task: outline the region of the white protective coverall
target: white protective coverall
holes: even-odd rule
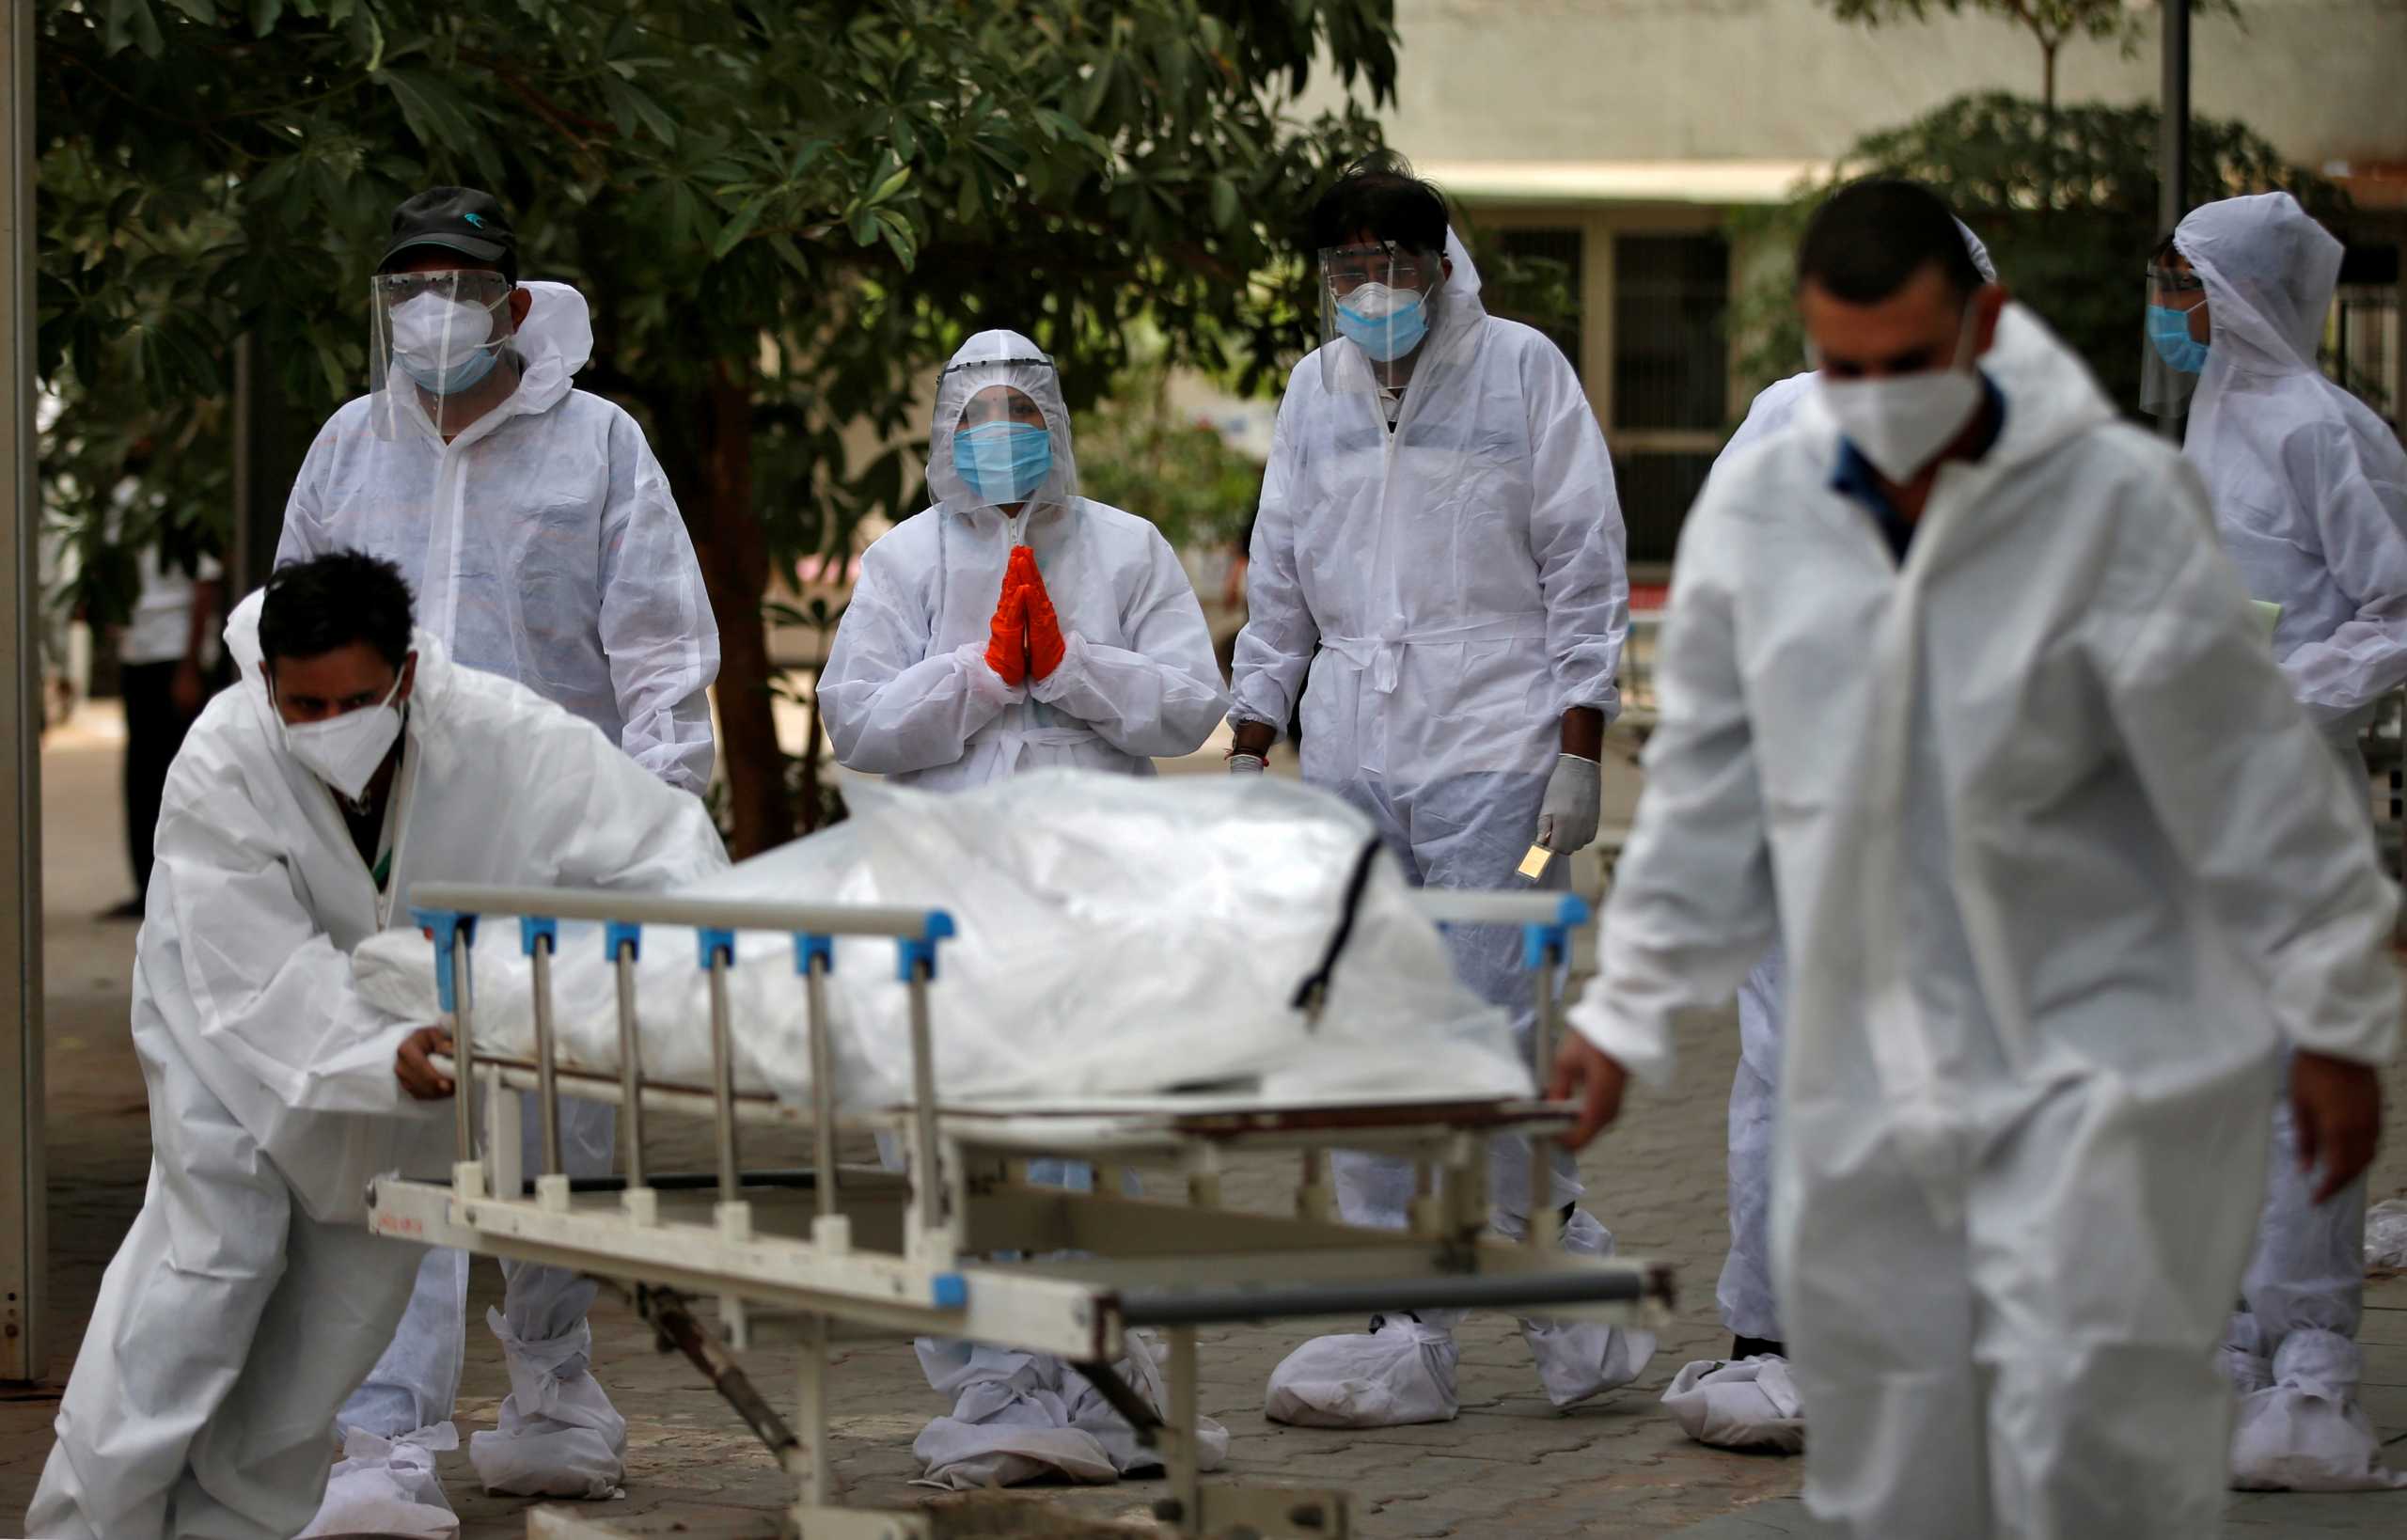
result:
[[[1392,429],[1357,344],[1335,340],[1297,365],[1281,408],[1250,556],[1247,624],[1235,648],[1233,720],[1285,727],[1301,699],[1303,778],[1336,792],[1370,815],[1413,883],[1489,890],[1518,886],[1568,709],[1618,713],[1615,672],[1628,621],[1625,536],[1607,447],[1575,372],[1542,333],[1485,313],[1476,267],[1450,233],[1451,275]],[[1352,1427],[1441,1420],[1455,1413],[1454,1312],[1373,1322],[1372,1334],[1322,1338],[1302,1346],[1273,1373],[1266,1409],[1277,1420]],[[1646,1333],[1532,1321],[1523,1325],[1550,1398],[1565,1406],[1637,1376],[1653,1346]],[[1534,1007],[1515,930],[1467,926],[1449,934],[1461,975],[1486,999],[1511,1008],[1526,1041]],[[1332,1161],[1342,1215],[1350,1222],[1401,1228],[1413,1189],[1411,1166],[1391,1158],[1343,1153]],[[1494,1222],[1518,1233],[1530,1211],[1528,1143],[1501,1139],[1491,1162]],[[1563,1234],[1570,1249],[1604,1255],[1613,1237],[1585,1211],[1573,1211]],[[1573,1161],[1558,1150],[1545,1206],[1561,1210],[1581,1195]],[[1555,863],[1550,882],[1567,882],[1568,861]]]
[[[2156,438],[2122,424],[2076,358],[2026,310],[2009,306],[1980,365],[2006,403],[2002,435],[1981,462],[1943,467],[1901,568],[1865,510],[1831,487],[1840,435],[1820,400],[1712,477],[1682,535],[1664,650],[1662,721],[1646,752],[1646,787],[1606,917],[1601,973],[1571,1015],[1575,1029],[1650,1084],[1669,1076],[1674,1011],[1723,1000],[1779,926],[1790,959],[1771,1251],[1796,1386],[1812,1416],[1805,1497],[1815,1512],[1865,1536],[2204,1536],[2218,1529],[2230,1408],[2214,1360],[2254,1218],[2231,1195],[2260,1184],[2283,1039],[2367,1062],[2394,1052],[2399,998],[2384,951],[2395,906],[2328,755],[2303,720],[2218,550],[2197,479]]]
[[[1054,366],[1030,338],[995,329],[969,338],[942,375],[932,416],[928,484],[936,505],[891,529],[869,547],[819,688],[822,714],[841,764],[932,790],[968,788],[1037,768],[1069,766],[1152,776],[1153,759],[1196,752],[1228,705],[1201,605],[1172,547],[1150,521],[1078,495],[1069,417]],[[1085,1377],[1058,1359],[963,1342],[924,1339],[915,1344],[931,1387],[955,1400],[952,1414],[933,1420],[915,1442],[928,1485],[970,1489],[1049,1477],[1096,1483],[1160,1465]],[[1050,442],[1050,471],[1016,515],[974,492],[954,460],[954,434],[972,398],[999,385],[1021,391],[1040,408]],[[1060,622],[1066,652],[1052,675],[1010,686],[986,661],[991,621],[1013,546],[1030,544]],[[1121,1376],[1159,1405],[1161,1375],[1154,1344],[1133,1332]],[[1091,1168],[1046,1158],[1029,1163],[1030,1182],[1092,1190]],[[1205,1419],[1204,1460],[1210,1469],[1225,1455],[1226,1432]],[[897,1147],[881,1135],[881,1156],[899,1170]]]
[[[346,403],[320,432],[296,479],[286,515],[278,563],[351,547],[394,561],[411,586],[420,624],[443,640],[456,663],[515,680],[597,726],[648,772],[699,796],[712,777],[714,746],[706,692],[718,669],[718,636],[693,547],[664,475],[635,419],[614,403],[571,386],[593,348],[586,300],[566,284],[532,282],[530,309],[513,342],[524,371],[514,394],[446,444],[421,413],[404,417],[404,437],[379,436],[370,396]],[[595,1285],[568,1270],[504,1263],[509,1297],[492,1328],[504,1344],[513,1388],[498,1430],[471,1438],[471,1458],[493,1490],[572,1497],[607,1497],[620,1477],[618,1414],[584,1366],[584,1320]],[[426,1257],[416,1296],[391,1348],[340,1414],[342,1426],[387,1438],[445,1437],[464,1357],[468,1257],[438,1250]],[[616,1122],[607,1105],[562,1098],[563,1161],[572,1176],[608,1173]]]
[[[1745,977],[1738,995],[1741,1052],[1729,1104],[1727,1169],[1731,1243],[1716,1289],[1722,1322],[1738,1337],[1779,1341],[1782,1335],[1770,1281],[1769,1224],[1772,1166],[1772,1131],[1779,1070],[1780,1027],[1786,962],[1777,942]],[[1717,458],[1716,469],[1736,460],[1742,450],[1787,426],[1818,382],[1818,373],[1807,371],[1775,382],[1759,392],[1743,420]],[[1959,220],[1957,225],[1981,277],[1995,282],[1998,274],[1984,243]]]
[[[407,890],[420,879],[653,890],[699,879],[725,866],[724,853],[700,801],[653,779],[580,721],[506,680],[454,666],[432,634],[418,632],[389,885],[380,895],[327,787],[288,755],[259,667],[259,594],[236,607],[225,632],[241,681],[209,703],[168,777],[134,983],[133,1033],[149,1086],[155,1156],[144,1206],[108,1269],[55,1422],[57,1435],[25,1528],[41,1537],[291,1536],[310,1519],[329,1473],[332,1416],[389,1339],[411,1291],[420,1249],[370,1234],[363,1225],[366,1184],[384,1171],[439,1176],[451,1161],[451,1104],[408,1101],[393,1073],[400,1041],[422,1023],[385,1016],[353,991],[349,950],[387,924],[408,925]]]
[[[2407,452],[2376,415],[2316,367],[2343,248],[2286,193],[2207,204],[2184,218],[2174,240],[2205,284],[2212,337],[2189,418],[2184,451],[2207,482],[2222,541],[2251,597],[2283,605],[2273,648],[2293,692],[2354,778],[2358,810],[2370,816],[2357,734],[2381,697],[2407,681]],[[2361,1182],[2320,1207],[2297,1171],[2287,1104],[2276,1109],[2266,1207],[2226,1360],[2243,1397],[2232,1454],[2235,1485],[2336,1491],[2407,1484],[2382,1465],[2373,1430],[2357,1404],[2366,1189]]]
[[[1227,708],[1206,621],[1175,552],[1150,521],[1078,495],[1068,414],[1053,367],[1031,340],[1009,331],[984,331],[965,342],[943,377],[933,415],[928,484],[936,506],[895,526],[868,548],[820,688],[821,709],[841,764],[932,790],[979,785],[1019,771],[1058,765],[1152,775],[1152,759],[1195,752]],[[1052,473],[1015,518],[974,494],[954,463],[953,436],[971,397],[998,385],[1021,390],[1040,406],[1052,442]],[[985,661],[990,623],[1013,544],[1030,545],[1067,643],[1064,659],[1049,677],[1012,687]]]

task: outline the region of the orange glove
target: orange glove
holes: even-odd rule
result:
[[[1028,659],[1026,589],[1015,552],[1003,578],[997,607],[990,625],[990,641],[984,659],[1006,684],[1015,688],[1025,684]]]
[[[1023,546],[1019,551],[1026,554],[1022,591],[1028,625],[1030,670],[1036,679],[1047,679],[1064,659],[1066,648],[1056,612],[1035,563],[1032,550]]]

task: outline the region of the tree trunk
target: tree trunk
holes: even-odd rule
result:
[[[770,569],[765,533],[752,508],[752,394],[747,364],[721,360],[695,406],[700,478],[686,511],[719,632],[722,657],[717,684],[719,755],[730,786],[731,852],[738,859],[786,841],[794,836],[794,813],[786,793],[784,757],[778,744],[772,709],[772,675],[763,607]]]
[[[2043,85],[2042,101],[2047,120],[2053,125],[2057,101],[2057,66],[2060,42],[2043,41]]]

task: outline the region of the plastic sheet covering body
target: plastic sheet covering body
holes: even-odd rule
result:
[[[1141,1095],[1202,1085],[1251,1088],[1267,1096],[1446,1091],[1510,1096],[1530,1089],[1504,1017],[1455,980],[1442,936],[1418,911],[1390,857],[1378,856],[1315,1026],[1290,1002],[1327,952],[1371,825],[1332,795],[1266,778],[1142,780],[1085,771],[1044,771],[951,794],[853,782],[849,822],[754,858],[683,891],[684,896],[945,908],[959,929],[945,953],[934,1046],[938,1092],[948,1101]],[[893,1105],[909,1095],[907,1001],[889,942],[840,937],[828,990],[839,1105],[856,1109]],[[810,1095],[807,1015],[790,935],[745,933],[730,980],[739,1087],[799,1102]],[[647,929],[636,985],[648,1080],[706,1085],[710,1063],[709,997],[689,928]],[[597,927],[563,924],[552,979],[561,1061],[605,1071],[618,1061],[616,981]],[[479,1051],[531,1057],[533,1037],[527,963],[512,947],[482,946],[475,953]],[[373,936],[354,956],[361,992],[401,1015],[432,1018],[436,1010],[431,949],[414,930]]]

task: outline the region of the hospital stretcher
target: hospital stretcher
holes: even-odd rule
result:
[[[827,1454],[827,1346],[835,1335],[948,1336],[1059,1356],[1078,1366],[1161,1454],[1169,1486],[1155,1515],[1176,1536],[1338,1537],[1351,1532],[1345,1492],[1204,1483],[1197,1469],[1196,1329],[1203,1326],[1465,1306],[1653,1326],[1669,1315],[1669,1271],[1641,1261],[1565,1254],[1546,1212],[1514,1243],[1486,1234],[1489,1136],[1517,1129],[1543,1141],[1569,1126],[1570,1109],[1540,1101],[1429,1094],[1276,1100],[1224,1087],[1157,1096],[952,1105],[937,1097],[930,1002],[952,921],[942,911],[638,897],[581,891],[423,886],[413,894],[454,1028],[456,1097],[456,1162],[447,1181],[388,1175],[370,1190],[371,1227],[412,1241],[565,1266],[621,1283],[661,1333],[694,1359],[798,1484],[788,1527],[810,1540],[934,1540],[946,1532],[942,1512],[840,1509]],[[840,1109],[825,995],[837,935],[890,938],[909,1008],[911,1100],[873,1111]],[[809,1027],[810,1104],[736,1088],[727,986],[738,930],[790,934]],[[709,1085],[659,1084],[645,1077],[633,990],[645,927],[690,927],[710,988],[714,1072]],[[618,976],[620,1063],[606,1070],[559,1061],[554,1050],[550,966],[562,920],[599,921]],[[1555,982],[1586,905],[1566,894],[1426,892],[1416,897],[1436,922],[1518,925],[1537,1005],[1536,1063],[1548,1064],[1561,1015]],[[532,1061],[479,1050],[472,961],[480,917],[511,917],[535,985]],[[1382,1150],[1415,1163],[1419,1192],[1404,1232],[1338,1223],[1326,1155],[1336,1148]],[[619,1106],[621,1175],[573,1180],[562,1172],[556,1092]],[[1247,1213],[1222,1203],[1222,1170],[1236,1152],[1292,1153],[1302,1176],[1293,1214]],[[730,1355],[773,1338],[800,1346],[798,1411],[790,1426],[753,1388]],[[715,1144],[715,1172],[654,1172],[646,1127],[655,1116],[707,1120]],[[1111,1368],[1141,1327],[1163,1335],[1168,1404],[1157,1412]],[[747,1170],[742,1135],[767,1124],[809,1130],[814,1159],[805,1171]],[[1186,1177],[1184,1204],[1123,1195],[1119,1170],[1135,1161],[1173,1164]],[[905,1151],[905,1172],[838,1164],[840,1133],[890,1134]],[[1038,1156],[1083,1159],[1100,1168],[1092,1192],[1028,1185],[1024,1164]],[[537,1092],[540,1171],[522,1171],[522,1100],[510,1090]],[[529,1532],[608,1535],[552,1509]],[[685,1311],[687,1296],[718,1301],[716,1332]]]

